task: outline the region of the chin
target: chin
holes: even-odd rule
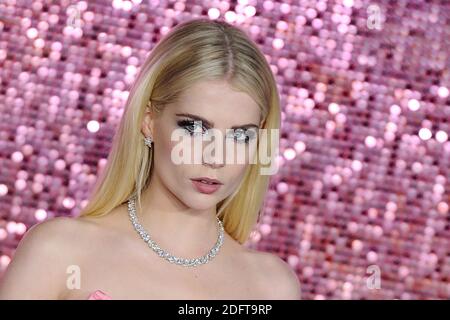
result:
[[[216,197],[211,197],[211,195],[206,195],[206,196],[210,198],[206,199],[204,197],[205,195],[199,195],[201,196],[197,196],[196,199],[193,199],[192,204],[190,207],[197,210],[206,210],[216,206],[218,202]]]
[[[190,198],[188,202],[185,202],[186,206],[187,206],[192,209],[201,211],[202,210],[207,210],[213,208],[215,208],[218,202],[217,197],[216,195],[212,195],[197,193],[194,197]]]

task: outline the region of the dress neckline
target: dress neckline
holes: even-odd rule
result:
[[[88,300],[112,300],[112,299],[109,295],[104,292],[100,290],[96,290],[89,295]]]

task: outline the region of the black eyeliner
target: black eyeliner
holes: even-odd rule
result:
[[[191,119],[183,119],[177,121],[177,125],[181,128],[185,129],[190,135],[192,135],[196,132],[193,130],[188,129],[185,127],[193,126],[197,123],[201,123],[203,128],[207,130],[209,128],[203,125],[201,120]],[[249,130],[246,128],[239,128],[235,129],[231,129],[234,133],[239,129],[243,129],[245,136],[245,140],[244,142],[240,142],[240,141],[237,143],[245,143],[248,144],[250,140],[254,138],[256,135],[254,131],[253,130]],[[247,133],[252,132],[251,135]]]

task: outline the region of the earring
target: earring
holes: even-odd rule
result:
[[[151,137],[145,137],[144,140],[144,144],[147,146],[151,149],[152,147],[152,145],[151,145],[153,141]]]

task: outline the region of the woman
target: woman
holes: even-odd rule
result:
[[[273,154],[274,143],[261,144],[257,134],[263,130],[279,129],[280,119],[279,96],[274,78],[263,54],[243,31],[224,22],[199,19],[179,24],[154,48],[144,64],[132,88],[106,165],[95,185],[88,204],[77,218],[59,217],[33,226],[22,240],[2,280],[0,299],[301,299],[298,279],[287,263],[275,255],[248,249],[243,246],[258,219],[270,176],[261,173],[262,163],[249,163],[265,147],[268,154]],[[231,148],[240,146],[249,157],[243,163],[225,161],[218,147],[212,157],[202,150],[200,163],[178,163],[175,150],[181,146],[183,155],[201,138],[201,146],[205,145],[208,132],[222,133],[226,141],[232,140]],[[172,138],[180,129],[184,134],[182,144]],[[199,156],[199,150],[194,148],[194,158]],[[225,152],[232,150],[227,143]]]

